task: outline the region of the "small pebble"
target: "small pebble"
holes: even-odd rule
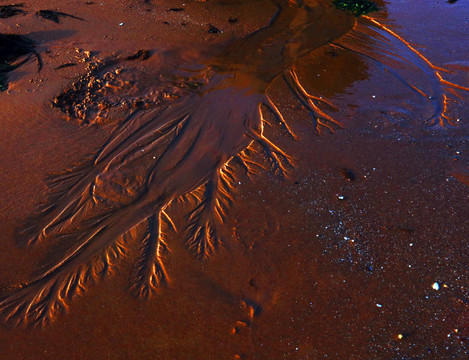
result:
[[[355,178],[355,174],[349,169],[343,168],[345,169],[341,169],[341,173],[342,177],[348,181],[353,181]]]

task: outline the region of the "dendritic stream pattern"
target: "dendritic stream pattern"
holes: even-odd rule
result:
[[[434,111],[426,125],[443,127],[454,124],[447,114],[447,103],[457,90],[469,90],[441,78],[444,70],[435,66],[395,32],[372,17],[366,16],[357,19],[353,14],[336,8],[329,0],[308,0],[304,1],[278,1],[279,10],[270,25],[228,46],[222,54],[190,76],[199,79],[197,87],[179,97],[163,108],[135,111],[116,128],[109,139],[98,152],[82,164],[50,179],[51,201],[22,228],[21,239],[27,246],[52,239],[68,241],[71,245],[52,266],[44,269],[31,279],[3,294],[0,300],[0,312],[12,323],[43,325],[54,319],[59,312],[66,310],[69,300],[84,291],[87,285],[109,273],[116,262],[125,255],[127,243],[132,237],[130,231],[142,223],[146,229],[140,245],[140,256],[132,278],[131,290],[138,296],[149,297],[169,280],[164,261],[169,249],[168,230],[176,227],[166,211],[174,201],[185,201],[194,205],[187,219],[187,247],[198,259],[205,259],[214,253],[222,241],[219,228],[226,218],[228,208],[233,200],[233,184],[242,170],[249,176],[265,166],[252,158],[256,143],[261,146],[268,162],[276,173],[285,176],[293,163],[291,157],[265,136],[263,111],[269,110],[289,135],[297,138],[266,92],[275,79],[282,77],[297,98],[308,110],[318,132],[335,130],[342,125],[322,109],[329,106],[327,101],[308,93],[295,72],[295,64],[299,58],[322,46],[329,44],[362,55],[429,101]],[[391,54],[400,61],[411,63],[429,79],[431,93],[425,92],[402,76],[385,58]],[[365,41],[371,37],[376,43],[371,50]]]

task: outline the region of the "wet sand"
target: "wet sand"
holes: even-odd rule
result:
[[[274,81],[267,92],[298,138],[293,140],[271,112],[265,111],[265,136],[294,159],[286,178],[268,168],[249,178],[238,169],[232,188],[232,203],[219,230],[224,243],[208,259],[200,260],[187,249],[185,230],[190,203],[173,204],[166,210],[178,231],[165,230],[170,253],[164,258],[168,281],[147,299],[141,299],[130,290],[141,244],[129,241],[125,255],[104,279],[86,286],[85,293],[67,302],[67,313],[55,315],[53,323],[39,328],[2,323],[0,330],[0,359],[112,358],[125,359],[466,359],[469,350],[468,269],[469,192],[468,183],[468,93],[457,91],[462,103],[449,103],[447,114],[456,127],[436,128],[425,122],[432,115],[432,105],[391,74],[389,69],[429,92],[433,87],[425,73],[413,66],[383,60],[388,69],[371,59],[340,48],[325,46],[299,59],[295,71],[308,93],[330,100],[338,110],[321,107],[344,127],[334,127],[334,134],[323,127],[319,136],[311,116],[281,77]],[[173,85],[174,67],[181,64],[204,64],[228,46],[268,24],[277,7],[268,3],[234,4],[126,1],[59,4],[55,1],[41,2],[41,7],[25,0],[24,13],[2,20],[0,32],[26,35],[33,40],[44,65],[39,73],[36,57],[9,74],[9,89],[1,94],[0,195],[0,289],[4,294],[49,266],[69,245],[51,241],[29,248],[18,247],[18,230],[48,197],[47,175],[58,173],[96,153],[126,116],[137,108],[145,114],[185,98],[193,83]],[[465,33],[467,3],[413,1],[411,5],[392,0],[386,9],[386,24],[436,65],[453,71],[443,78],[463,86],[468,86]],[[83,75],[94,60],[107,62],[97,74],[111,84],[88,103],[89,114],[68,113],[50,104]],[[59,16],[59,24],[36,15],[34,11],[52,9],[84,19]],[[260,146],[254,143],[254,160],[269,168]],[[101,99],[107,101],[104,112],[94,105]],[[144,231],[141,226],[130,235],[138,239]],[[147,60],[137,51],[143,49],[152,52]],[[108,105],[125,99],[123,106]],[[122,68],[121,77],[112,77]],[[139,162],[135,174],[145,164]]]

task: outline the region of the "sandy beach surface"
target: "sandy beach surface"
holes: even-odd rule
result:
[[[155,359],[162,360],[223,359],[462,360],[469,358],[469,102],[468,23],[469,6],[466,1],[390,0],[372,17],[386,28],[360,18],[357,26],[370,27],[364,40],[353,32],[316,47],[329,21],[319,28],[294,25],[314,12],[298,10],[289,26],[298,37],[282,40],[286,30],[270,34],[269,24],[278,7],[271,1],[86,0],[26,0],[0,11],[0,34],[22,35],[31,41],[29,51],[8,62],[21,65],[5,74],[0,71],[0,201],[0,359]],[[156,237],[155,277],[158,286],[139,287],[141,265],[151,234],[141,219],[162,228]],[[41,203],[63,207],[36,245],[21,245],[31,223],[41,231]],[[89,161],[75,188],[58,183],[59,197],[53,197],[47,179]],[[220,204],[222,216],[191,211],[207,199]],[[123,235],[118,244],[103,255],[90,248]],[[202,217],[208,243],[197,242],[197,215]],[[271,99],[296,137],[290,135],[265,100]],[[262,123],[262,132],[240,133],[250,121]],[[281,65],[268,53],[284,40]],[[299,88],[281,74],[293,65]],[[228,159],[249,147],[244,163]],[[350,15],[330,26],[335,30],[354,18]],[[43,308],[54,295],[60,307]],[[78,279],[87,269],[94,273],[86,282]],[[275,147],[262,148],[264,139],[269,139]],[[313,113],[317,108],[335,122]],[[56,290],[66,282],[74,290]],[[178,201],[188,191],[196,197]],[[156,204],[157,217],[146,214]],[[220,191],[219,198],[209,199],[211,192]],[[318,107],[307,109],[309,99]],[[265,122],[258,119],[259,105]],[[164,117],[169,122],[155,126]]]

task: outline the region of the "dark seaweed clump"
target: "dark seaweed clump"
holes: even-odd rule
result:
[[[377,4],[371,1],[365,0],[333,0],[333,3],[336,8],[351,12],[357,17],[363,15],[380,10]]]
[[[0,91],[4,91],[8,89],[8,73],[12,71],[29,60],[30,55],[35,54],[38,58],[39,68],[40,66],[40,60],[35,50],[33,41],[26,37],[21,35],[11,34],[0,34]],[[23,56],[29,56],[21,61],[17,61]]]

